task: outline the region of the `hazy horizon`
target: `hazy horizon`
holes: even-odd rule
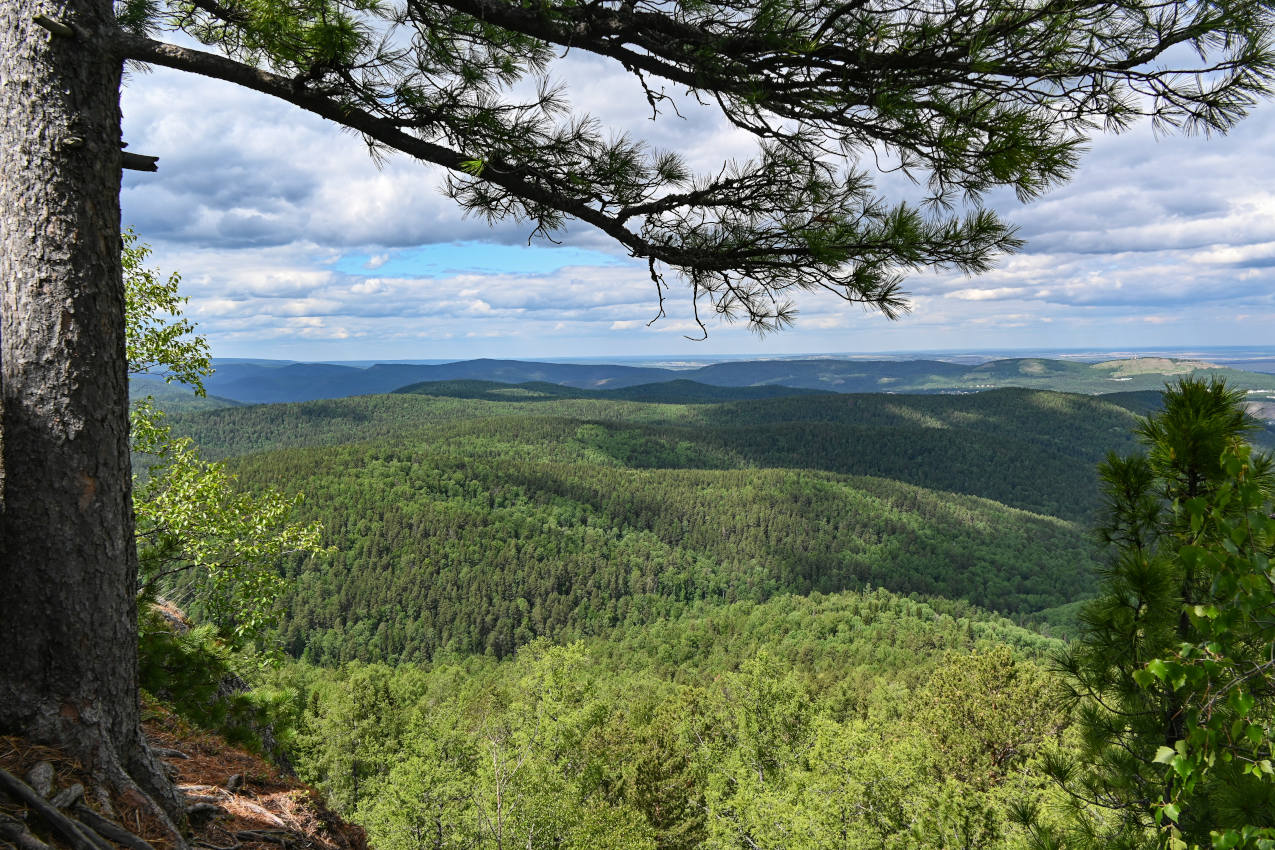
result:
[[[945,349],[881,352],[805,352],[767,356],[754,353],[730,353],[697,356],[663,353],[643,355],[537,355],[492,357],[476,356],[448,357],[335,359],[325,358],[214,357],[214,363],[308,364],[340,365],[365,368],[378,364],[430,365],[481,359],[535,361],[585,364],[589,363],[658,366],[665,368],[693,368],[715,362],[750,360],[839,359],[870,360],[932,360],[977,363],[1001,359],[1038,358],[1091,362],[1128,357],[1162,356],[1177,359],[1202,359],[1224,364],[1241,363],[1249,370],[1275,372],[1275,346],[1196,346],[1182,347],[1043,349],[1035,348]]]

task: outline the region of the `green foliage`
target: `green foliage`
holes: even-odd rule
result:
[[[285,497],[270,489],[258,495],[240,492],[235,479],[221,464],[204,460],[191,439],[174,437],[161,412],[149,396],[136,401],[129,412],[133,455],[152,458],[144,476],[134,476],[134,505],[139,556],[139,598],[151,602],[161,592],[179,600],[194,614],[216,625],[220,636],[236,647],[262,638],[278,619],[275,602],[285,585],[276,570],[284,554],[318,550],[319,527],[314,523],[295,523],[291,517],[301,497]],[[199,397],[204,394],[202,378],[212,373],[208,345],[181,311],[186,299],[178,295],[179,275],[164,278],[142,265],[150,251],[131,231],[125,231],[123,261],[126,302],[126,349],[132,374],[162,374],[166,380],[188,384]]]
[[[581,741],[598,720],[589,680],[582,675],[580,649],[540,644],[525,647],[507,676],[478,685],[458,670],[443,669],[427,674],[417,670],[353,665],[325,678],[310,700],[305,733],[299,738],[303,774],[320,785],[334,804],[356,814],[378,845],[392,848],[501,846],[597,848],[649,847],[649,828],[638,814],[623,804],[584,799],[579,791],[588,784]]]
[[[335,671],[294,666],[291,679],[311,691],[298,767],[369,829],[373,844],[385,847],[507,847],[814,848],[1020,848],[1024,835],[1010,815],[1019,800],[1042,805],[1054,792],[1039,778],[1039,750],[1065,723],[1056,702],[1041,694],[1046,673],[1035,663],[1054,644],[982,613],[960,619],[883,591],[705,608],[681,618],[563,647],[535,641],[501,662],[467,656],[425,667],[348,665]],[[1030,650],[1014,653],[993,642],[1015,639]]]
[[[1271,579],[1271,559],[1275,552],[1275,514],[1269,458],[1253,458],[1248,446],[1237,445],[1221,451],[1221,474],[1210,495],[1188,498],[1181,506],[1188,529],[1177,554],[1186,575],[1209,579],[1209,586],[1198,602],[1184,606],[1191,623],[1186,638],[1170,655],[1151,660],[1134,678],[1150,691],[1168,690],[1183,715],[1172,746],[1158,748],[1155,761],[1165,765],[1166,792],[1157,805],[1156,822],[1181,826],[1169,829],[1176,839],[1203,842],[1199,832],[1208,825],[1213,847],[1275,847],[1275,778],[1272,763],[1275,734],[1275,625],[1270,616],[1275,607],[1275,586]],[[1205,820],[1195,809],[1207,811]]]
[[[982,789],[995,786],[1021,767],[1046,743],[1057,738],[1068,719],[1062,709],[1061,690],[1057,681],[1036,666],[1016,660],[1008,646],[1000,645],[986,651],[944,657],[914,705],[913,716],[922,724],[935,730],[933,755],[936,773]]]
[[[395,762],[386,779],[385,791],[358,807],[357,819],[375,838],[377,846],[389,850],[417,850],[423,846],[435,850],[470,848],[475,844],[481,828],[473,805],[473,776],[477,774],[480,751],[468,736],[447,725],[444,719],[431,716],[414,729],[406,751]]]
[[[1101,534],[1115,549],[1100,598],[1084,611],[1082,642],[1061,661],[1078,708],[1083,744],[1078,760],[1055,759],[1049,770],[1076,796],[1068,839],[1078,846],[1150,847],[1257,846],[1272,837],[1271,725],[1275,707],[1270,649],[1275,643],[1270,558],[1275,549],[1272,461],[1254,454],[1244,440],[1256,427],[1244,416],[1244,394],[1215,381],[1184,380],[1165,391],[1163,410],[1144,419],[1138,430],[1148,454],[1129,458],[1109,457],[1102,470],[1110,510]],[[1058,839],[1041,832],[1041,841]]]
[[[256,662],[235,652],[219,638],[211,623],[189,629],[185,624],[171,622],[159,608],[149,607],[140,613],[139,650],[139,684],[142,689],[162,701],[187,721],[216,732],[232,742],[261,753],[277,754],[288,748],[297,714],[296,693],[288,689],[250,686],[238,673],[251,671]]]
[[[205,461],[189,438],[174,438],[149,405],[139,404],[133,408],[134,446],[158,457],[145,478],[135,483],[135,511],[139,558],[139,597],[148,600],[160,592],[188,608],[191,614],[217,626],[220,636],[237,646],[262,638],[277,624],[279,612],[275,603],[286,587],[277,569],[283,557],[290,553],[319,551],[320,526],[315,522],[302,523],[292,520],[301,496],[286,497],[271,489],[257,494],[241,492],[223,464]]]
[[[920,688],[940,660],[945,649],[963,653],[988,650],[997,645],[1011,646],[1018,655],[1039,660],[1061,647],[1058,642],[962,602],[933,598],[923,601],[877,590],[854,593],[785,595],[760,603],[742,601],[727,605],[700,602],[675,619],[629,625],[586,643],[590,656],[606,669],[647,671],[679,682],[735,670],[763,648],[784,666],[807,675],[848,711],[862,709],[871,687],[856,679],[856,671],[872,671]]]
[[[134,475],[135,532],[139,556],[139,686],[164,701],[187,720],[270,755],[279,756],[287,746],[295,710],[292,692],[248,684],[265,657],[251,650],[277,621],[276,601],[285,585],[276,568],[284,554],[318,549],[319,526],[295,522],[291,516],[300,499],[269,491],[257,495],[241,492],[224,465],[203,460],[191,439],[174,437],[152,397],[136,399],[130,410],[131,441],[134,457],[151,459],[144,475]],[[165,381],[187,385],[202,398],[202,379],[212,372],[207,344],[183,315],[177,274],[166,279],[142,265],[150,250],[129,230],[124,237],[123,263],[126,298],[126,348],[131,374],[161,375]],[[159,594],[178,600],[205,623],[195,628],[166,619],[155,602]]]
[[[176,381],[190,386],[199,397],[205,395],[202,379],[212,374],[211,355],[206,340],[195,335],[195,324],[183,316],[182,307],[188,299],[177,294],[181,277],[175,272],[164,280],[156,270],[145,268],[144,263],[150,252],[149,246],[139,242],[134,230],[126,229],[123,233],[122,261],[125,290],[126,353],[130,375],[156,375],[168,382]]]
[[[395,676],[392,670],[382,665],[352,665],[344,671],[342,687],[319,687],[309,694],[304,728],[298,738],[298,751],[310,754],[303,763],[303,778],[321,778],[326,797],[331,804],[343,810],[350,811],[382,783],[402,744],[410,708],[414,700],[414,682],[409,678]]]

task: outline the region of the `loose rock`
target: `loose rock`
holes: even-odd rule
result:
[[[201,802],[187,807],[186,812],[188,819],[193,826],[199,827],[215,818],[225,816],[226,812],[221,806],[211,803]]]
[[[39,761],[26,775],[27,784],[44,798],[48,798],[53,791],[54,769],[51,763],[47,761]]]

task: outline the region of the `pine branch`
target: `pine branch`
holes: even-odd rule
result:
[[[949,264],[972,272],[987,268],[994,254],[1018,246],[1010,230],[984,211],[963,221],[929,222],[907,207],[888,209],[867,195],[866,180],[859,174],[840,175],[809,155],[766,149],[760,162],[740,165],[683,193],[660,194],[664,180],[655,173],[636,184],[628,177],[638,165],[626,161],[616,177],[593,173],[618,156],[635,160],[641,152],[620,147],[599,148],[578,127],[563,137],[560,155],[550,149],[548,161],[525,166],[498,153],[479,163],[456,150],[407,132],[396,119],[376,114],[345,99],[297,85],[295,80],[220,56],[121,32],[117,43],[123,56],[232,82],[286,101],[359,132],[375,144],[448,169],[457,178],[452,190],[463,205],[490,217],[513,215],[535,220],[537,231],[547,233],[560,226],[561,217],[572,217],[592,225],[625,246],[632,255],[676,267],[692,284],[693,294],[706,294],[718,315],[729,318],[739,313],[757,329],[773,329],[789,322],[792,308],[776,295],[789,288],[824,288],[845,300],[872,306],[892,318],[907,309],[893,269]],[[614,192],[638,195],[633,202],[615,203],[609,196]],[[669,181],[686,179],[671,165],[661,165]],[[640,217],[641,225],[631,230],[629,222]],[[547,155],[537,146],[528,155]]]

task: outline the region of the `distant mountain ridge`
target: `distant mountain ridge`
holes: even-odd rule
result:
[[[656,383],[687,377],[675,370],[614,365],[599,366],[484,359],[435,365],[377,364],[365,369],[340,365],[300,363],[277,367],[235,363],[229,375],[217,373],[205,381],[209,391],[217,395],[251,403],[303,401],[390,392],[411,384],[430,381],[482,380],[506,383],[543,382],[588,389]]]
[[[469,380],[422,382],[397,389],[394,393],[477,399],[496,401],[545,401],[561,399],[590,399],[649,402],[672,404],[701,404],[731,401],[743,401],[802,395],[833,394],[831,390],[798,388],[781,385],[768,385],[737,387],[712,385],[681,379],[608,389],[585,389],[539,381],[512,384],[486,380]]]
[[[677,381],[720,387],[776,386],[843,393],[886,392],[911,393],[966,392],[1010,386],[1090,394],[1161,389],[1166,381],[1189,374],[1218,375],[1239,388],[1275,393],[1275,375],[1242,371],[1199,361],[1162,358],[1133,358],[1092,364],[1040,358],[1019,358],[993,361],[976,366],[932,360],[888,361],[820,359],[733,361],[682,370],[652,367],[481,359],[439,364],[377,364],[367,368],[319,363],[294,363],[278,366],[239,362],[222,365],[205,383],[210,394],[246,403],[303,401],[392,392],[419,383],[453,381],[486,381],[513,384],[537,382],[587,390],[612,390]]]

